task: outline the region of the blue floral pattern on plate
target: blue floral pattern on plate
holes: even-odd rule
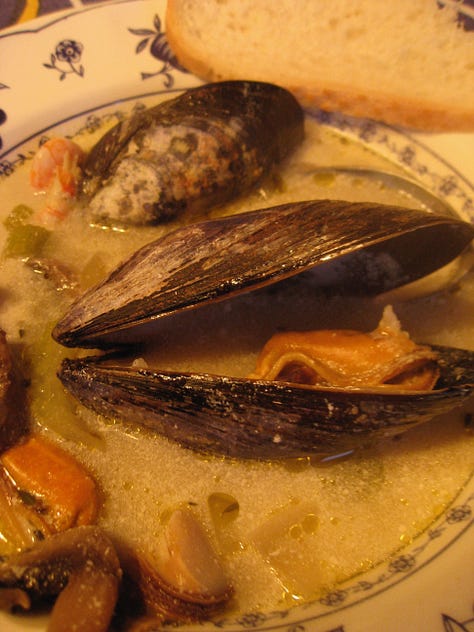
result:
[[[164,87],[169,88],[173,87],[174,83],[174,79],[170,71],[173,69],[183,72],[187,72],[185,68],[181,66],[171,49],[165,34],[162,30],[162,24],[159,15],[155,14],[153,21],[153,29],[147,28],[128,28],[129,32],[141,38],[137,45],[135,51],[138,54],[147,49],[152,57],[164,63],[161,68],[155,72],[142,72],[141,76],[143,80],[152,78],[161,75],[164,77]]]
[[[60,41],[57,45],[54,53],[51,53],[50,62],[43,64],[46,68],[56,70],[59,74],[59,79],[64,80],[67,75],[75,74],[83,78],[84,74],[84,66],[80,63],[83,50],[83,46],[80,42],[69,39]]]

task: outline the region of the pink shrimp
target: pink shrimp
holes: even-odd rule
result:
[[[45,194],[46,198],[45,206],[38,215],[37,219],[43,223],[52,223],[65,218],[75,200],[77,189],[81,176],[80,166],[85,156],[85,152],[73,141],[63,138],[54,138],[44,143],[33,158],[30,174],[30,183],[37,193]]]

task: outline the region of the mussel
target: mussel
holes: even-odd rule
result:
[[[267,285],[315,267],[323,271],[335,263],[340,273],[340,286],[377,294],[423,276],[444,265],[468,247],[474,235],[474,226],[455,218],[390,206],[322,200],[294,203],[187,226],[177,230],[139,250],[104,281],[77,300],[52,332],[57,341],[68,346],[111,347],[121,332],[166,315]],[[63,383],[78,400],[101,415],[142,425],[183,445],[202,452],[241,458],[275,458],[332,453],[354,448],[375,438],[394,435],[460,404],[474,390],[474,352],[434,346],[440,376],[434,388],[409,391],[395,384],[389,389],[324,386],[205,374],[180,373],[127,367],[116,363],[107,355],[64,361],[58,375]]]
[[[183,211],[193,211],[226,201],[250,189],[303,140],[303,111],[294,97],[284,89],[271,84],[242,81],[227,81],[194,88],[175,98],[146,110],[136,112],[131,118],[122,120],[102,137],[88,155],[83,168],[82,191],[86,214],[94,223],[151,224],[167,221]]]
[[[455,258],[470,242],[474,234],[474,226],[455,218],[385,205],[325,200],[292,203],[188,225],[144,246],[112,272],[108,278],[75,301],[53,330],[53,337],[63,345],[75,347],[110,347],[110,335],[169,314],[268,285],[310,269],[321,269],[319,275],[324,279],[325,274],[344,291],[372,294],[384,292],[424,276]]]
[[[145,550],[131,551],[126,547],[122,553],[124,560],[124,569],[131,577],[138,593],[137,598],[146,614],[154,621],[155,629],[160,629],[163,622],[194,622],[207,620],[225,606],[234,593],[233,588],[224,570],[220,557],[216,551],[208,534],[201,522],[189,507],[181,506],[171,512],[158,539],[158,543],[153,552]]]
[[[63,383],[77,399],[100,415],[142,426],[196,451],[238,458],[273,459],[337,453],[361,447],[377,439],[399,434],[418,424],[458,406],[474,389],[474,352],[449,348],[433,347],[438,356],[441,374],[435,389],[430,391],[420,391],[332,388],[323,386],[316,388],[282,382],[244,379],[204,374],[186,374],[118,366],[95,357],[63,361],[59,376]]]

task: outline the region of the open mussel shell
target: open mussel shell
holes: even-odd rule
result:
[[[294,457],[316,454],[334,454],[364,446],[376,439],[400,434],[415,425],[424,422],[461,404],[474,391],[474,351],[432,346],[439,356],[440,377],[434,390],[409,392],[393,388],[364,390],[360,389],[317,388],[280,382],[260,381],[203,374],[187,374],[130,368],[116,364],[110,359],[96,357],[63,361],[59,376],[62,382],[79,401],[100,415],[144,427],[184,446],[199,452],[238,458],[267,459]]]
[[[375,294],[393,289],[429,274],[452,260],[466,248],[474,236],[474,226],[452,217],[386,205],[325,200],[292,203],[190,225],[179,229],[145,246],[114,270],[106,280],[87,292],[72,305],[53,331],[54,339],[67,346],[94,347],[110,347],[110,335],[166,315],[270,284],[315,267],[337,262],[343,291]]]

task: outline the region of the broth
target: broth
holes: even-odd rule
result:
[[[50,338],[50,330],[73,296],[68,290],[57,292],[52,283],[14,258],[1,261],[0,325],[7,333],[9,342],[20,351],[24,369],[31,377],[32,413],[36,430],[52,437],[84,462],[100,483],[105,497],[99,523],[115,538],[152,550],[164,518],[175,505],[190,503],[212,535],[235,588],[234,611],[272,610],[316,599],[342,582],[376,566],[412,542],[440,516],[469,481],[474,469],[474,436],[465,426],[465,412],[473,409],[472,399],[463,409],[351,455],[327,463],[316,457],[274,462],[235,461],[195,454],[159,437],[93,416],[66,395],[54,375],[62,357],[76,353],[59,347]],[[240,376],[250,373],[263,343],[277,330],[333,328],[374,329],[386,301],[390,300],[403,326],[415,340],[474,349],[474,276],[472,272],[455,285],[430,295],[403,301],[403,293],[371,299],[342,298],[317,289],[307,277],[164,319],[151,329],[148,344],[137,353],[137,361],[165,369],[190,370]],[[402,194],[346,176],[336,178],[307,175],[311,165],[338,164],[379,167],[396,172],[396,168],[365,147],[309,122],[305,143],[271,180],[251,195],[208,214],[212,216],[313,197],[366,200],[414,206],[418,203]],[[178,224],[122,232],[86,227],[78,212],[63,222],[50,238],[46,253],[74,272],[83,287],[92,284],[132,251]],[[39,208],[42,200],[26,186],[28,162],[0,184],[5,217],[17,203]],[[86,149],[93,139],[78,137]],[[6,239],[2,224],[1,243]]]

